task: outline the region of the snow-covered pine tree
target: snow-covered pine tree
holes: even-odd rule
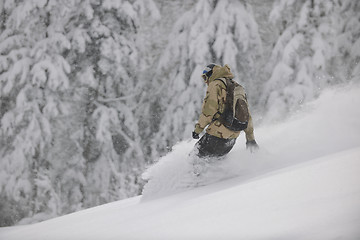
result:
[[[150,5],[155,9],[157,8],[151,0],[146,3],[130,1],[98,1],[87,0],[67,1],[52,0],[48,1],[5,1],[1,8],[1,56],[0,60],[1,98],[1,159],[0,164],[1,188],[1,213],[1,225],[12,224],[22,218],[27,217],[22,223],[32,222],[137,194],[140,187],[137,174],[142,171],[144,160],[138,126],[142,114],[138,106],[144,104],[143,90],[145,86],[143,79],[138,77],[143,68],[136,39],[139,28],[139,16],[150,13],[145,9]]]
[[[58,31],[61,12],[54,8],[53,1],[5,1],[1,8],[5,27],[0,36],[1,68],[1,149],[0,174],[2,178],[0,182],[2,208],[9,207],[14,211],[8,211],[8,215],[1,214],[1,224],[8,224],[28,216],[34,216],[40,220],[46,218],[58,215],[60,211],[60,201],[59,196],[54,189],[54,169],[52,160],[49,156],[49,152],[52,146],[56,129],[54,123],[59,116],[68,114],[68,105],[62,101],[65,93],[70,85],[68,77],[71,68],[62,54],[70,48],[70,43],[62,33]],[[59,13],[56,17],[51,14],[55,11]]]
[[[66,112],[60,113],[52,125],[53,136],[52,145],[48,153],[48,158],[52,165],[53,177],[52,181],[53,187],[59,198],[58,215],[65,214],[85,208],[84,200],[86,197],[83,190],[88,184],[85,176],[86,168],[86,158],[84,157],[82,144],[83,134],[82,128],[84,119],[79,118],[80,104],[80,100],[76,98],[76,94],[79,90],[79,84],[80,80],[76,78],[76,75],[82,55],[77,58],[73,56],[85,51],[85,46],[89,39],[84,29],[93,17],[93,11],[91,2],[87,0],[77,0],[75,1],[53,1],[48,3],[53,6],[49,14],[52,23],[57,25],[49,26],[51,30],[56,29],[56,31],[62,33],[69,43],[70,48],[64,51],[62,55],[70,65],[70,71],[68,75],[70,86],[63,95],[62,102],[68,106]],[[22,223],[31,222],[35,222],[34,218],[30,217],[29,219],[22,220]]]
[[[140,133],[138,125],[143,116],[140,107],[146,103],[143,97],[146,81],[140,77],[144,67],[143,59],[139,51],[141,43],[137,42],[138,33],[142,30],[138,23],[143,16],[150,13],[146,10],[150,5],[155,12],[156,7],[151,0],[144,3],[137,1],[124,1],[120,2],[107,0],[102,2],[94,1],[82,1],[76,4],[82,7],[73,12],[66,26],[68,38],[72,45],[72,50],[66,56],[72,67],[71,76],[73,86],[71,94],[73,102],[72,109],[73,123],[78,129],[74,129],[72,139],[76,140],[76,145],[85,161],[83,173],[86,182],[81,189],[82,196],[81,207],[90,207],[128,197],[137,195],[141,186],[138,178],[144,167],[145,157],[142,150]],[[149,18],[156,18],[156,16],[150,14]],[[77,206],[73,202],[70,206]],[[72,130],[75,127],[67,127]]]
[[[351,80],[356,82],[360,82],[360,13],[360,2],[358,1],[346,0],[339,3],[337,10],[338,18],[333,20],[338,20],[336,29],[337,33],[336,44],[336,49],[338,53],[336,57],[330,62],[329,71],[334,75],[347,81]],[[341,65],[340,72],[343,76],[337,76],[339,68]]]
[[[125,1],[121,2],[113,1],[104,1],[94,8],[94,16],[90,27],[87,31],[90,41],[84,54],[87,54],[91,51],[97,53],[83,59],[87,64],[81,63],[83,67],[78,74],[79,78],[83,80],[85,93],[78,95],[84,102],[83,106],[85,110],[84,121],[84,139],[83,146],[87,161],[86,178],[89,184],[84,189],[86,197],[84,201],[86,206],[92,206],[138,194],[140,188],[139,175],[144,167],[145,158],[143,154],[142,141],[138,125],[142,118],[142,113],[139,109],[145,103],[143,97],[147,85],[145,80],[140,77],[145,68],[142,56],[139,52],[139,46],[137,40],[137,34],[140,30],[139,23],[142,14],[148,14],[145,8],[152,2],[144,3]],[[86,65],[93,66],[89,69]],[[87,83],[88,79],[92,80]]]
[[[338,62],[344,60],[348,63],[352,62],[354,67],[356,57],[352,56],[351,60],[345,55],[358,45],[355,39],[359,32],[358,27],[351,23],[358,23],[358,13],[356,13],[359,4],[354,1],[321,1],[311,0],[293,1],[279,0],[274,3],[272,11],[270,15],[270,19],[278,29],[279,33],[279,37],[274,47],[266,70],[271,73],[270,79],[265,83],[261,101],[267,113],[266,117],[269,121],[282,119],[292,109],[296,108],[302,103],[310,100],[317,96],[318,92],[326,86],[347,81],[343,74],[344,70],[337,71],[342,64]],[[342,42],[338,41],[339,33],[345,36]],[[358,56],[358,50],[353,52]],[[348,71],[352,71],[356,69],[349,70],[346,63]],[[351,30],[345,27],[349,26]]]
[[[206,87],[201,78],[202,69],[209,63],[229,64],[238,81],[247,87],[253,84],[256,79],[257,70],[254,66],[261,51],[261,43],[256,23],[252,14],[251,6],[245,2],[227,0],[221,1],[199,0],[191,8],[180,17],[174,25],[172,31],[167,40],[168,43],[159,61],[155,78],[159,79],[158,100],[154,104],[160,108],[161,117],[159,132],[154,140],[154,145],[158,152],[163,152],[178,141],[190,137],[196,119],[199,115]]]

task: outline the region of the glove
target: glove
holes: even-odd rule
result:
[[[259,147],[255,140],[251,140],[253,141],[247,141],[246,144],[246,149],[247,149],[252,153],[256,152],[259,148]]]
[[[198,134],[194,131],[193,130],[192,135],[193,139],[199,139],[199,134]]]

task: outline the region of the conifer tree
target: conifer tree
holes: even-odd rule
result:
[[[290,111],[297,108],[301,104],[310,100],[318,96],[320,90],[328,86],[349,81],[342,73],[356,69],[349,70],[348,66],[355,62],[357,53],[356,41],[353,36],[359,33],[358,27],[349,26],[349,22],[358,23],[356,11],[359,7],[356,1],[347,1],[343,2],[335,1],[318,1],[314,0],[292,1],[279,0],[274,3],[273,9],[270,15],[270,19],[278,29],[279,33],[279,37],[273,49],[266,71],[271,73],[269,80],[265,82],[261,101],[265,107],[264,111],[267,112],[267,120],[278,120],[283,118]],[[350,59],[346,56],[351,49],[355,50]],[[339,42],[339,36],[348,36],[343,38]],[[340,62],[346,61],[345,66]],[[351,29],[347,28],[348,25]]]
[[[1,137],[2,141],[1,148],[1,173],[2,177],[1,186],[1,199],[12,202],[17,206],[9,216],[2,216],[3,221],[11,221],[31,215],[42,219],[43,215],[50,216],[55,216],[61,212],[59,195],[55,192],[53,184],[53,163],[48,155],[52,146],[56,129],[54,125],[58,117],[68,113],[68,105],[62,101],[64,96],[70,85],[68,75],[70,71],[70,66],[63,56],[64,52],[70,48],[70,44],[62,32],[56,30],[62,26],[58,22],[61,12],[57,12],[54,2],[44,1],[22,1],[18,2],[6,1],[2,10],[6,20],[4,24],[6,28],[1,34],[0,38],[1,66]],[[16,215],[15,219],[10,215]],[[55,12],[60,14],[51,14]]]
[[[142,95],[145,84],[138,74],[142,70],[136,37],[139,30],[139,19],[141,14],[148,14],[146,7],[157,8],[150,0],[146,3],[130,1],[93,1],[89,0],[63,1],[56,0],[42,1],[6,1],[1,5],[2,27],[0,48],[1,106],[1,159],[0,163],[1,183],[1,209],[10,209],[7,215],[1,214],[1,224],[9,225],[25,217],[22,223],[40,220],[138,194],[140,186],[138,176],[143,168],[144,162],[138,125],[141,114],[138,107],[143,99]]]

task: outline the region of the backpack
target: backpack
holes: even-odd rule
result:
[[[246,95],[243,87],[236,82],[231,79],[224,78],[219,79],[225,84],[227,93],[224,111],[217,120],[218,120],[227,128],[233,131],[239,131],[244,130],[247,128],[250,115],[247,102]]]

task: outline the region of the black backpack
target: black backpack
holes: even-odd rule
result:
[[[227,128],[233,131],[239,131],[247,129],[250,113],[249,115],[249,111],[246,96],[244,88],[236,82],[231,79],[225,78],[220,78],[220,80],[226,85],[226,89],[227,93],[224,111],[217,120],[218,120]]]

